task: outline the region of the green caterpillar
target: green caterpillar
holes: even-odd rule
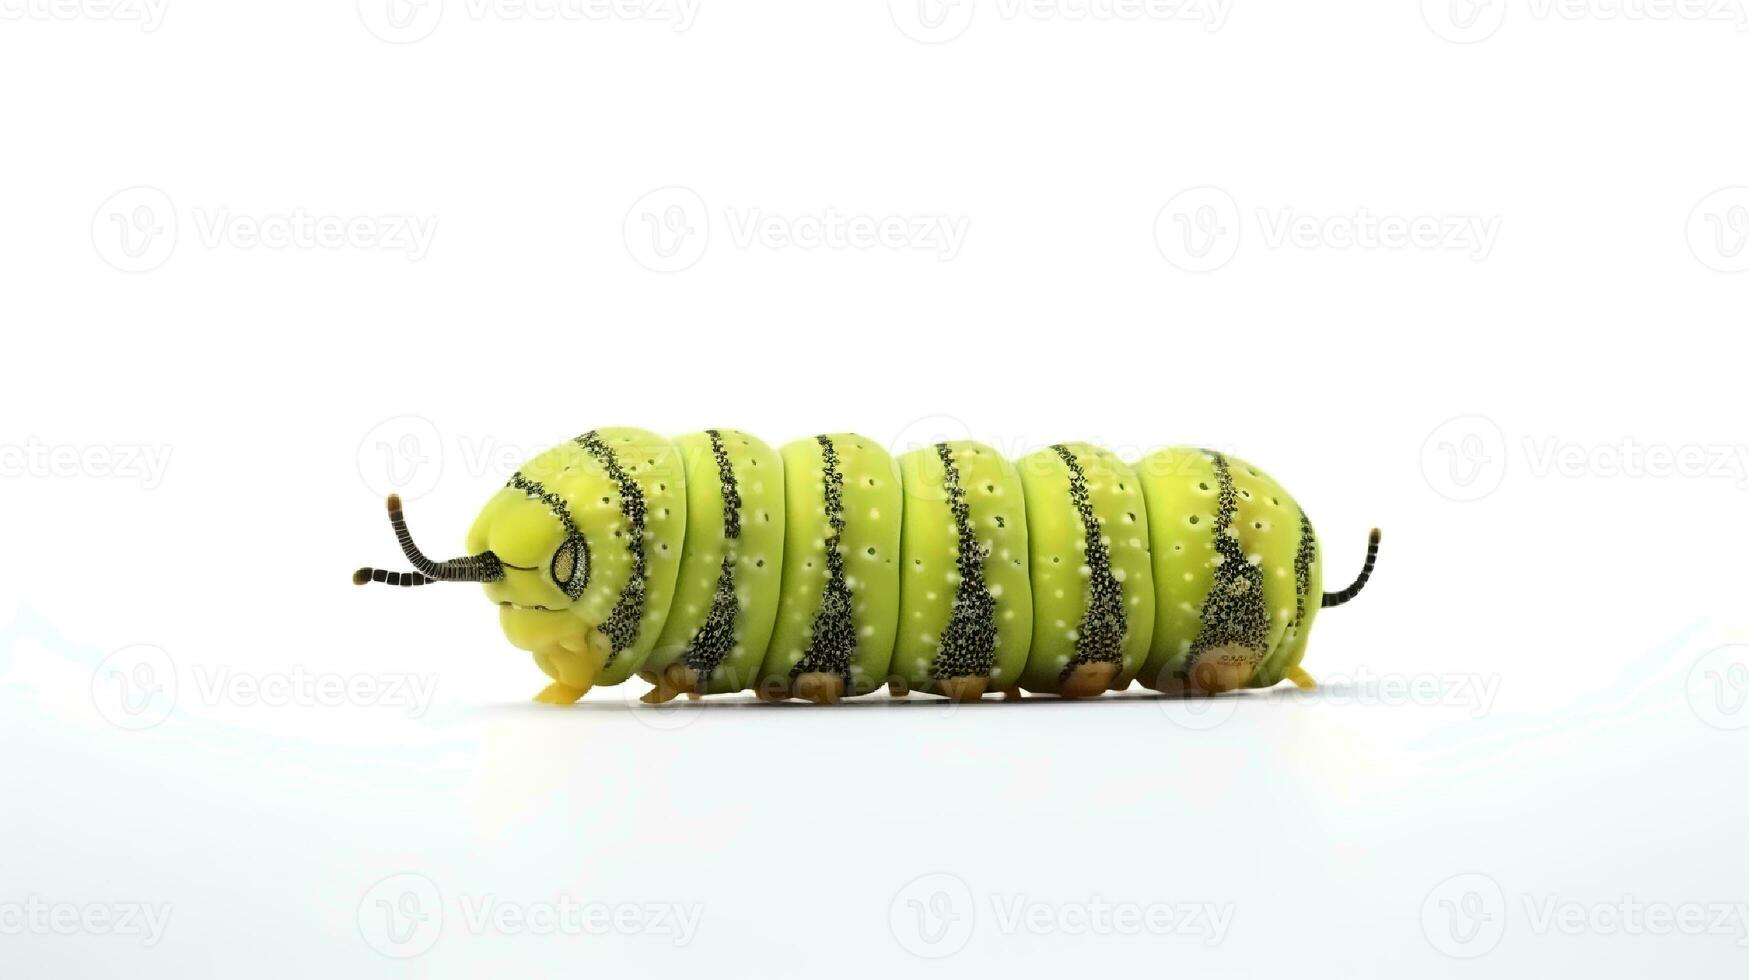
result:
[[[962,700],[1027,691],[1078,699],[1140,684],[1166,693],[1209,693],[1311,680],[1300,666],[1316,613],[1355,597],[1374,569],[1380,532],[1372,530],[1363,570],[1347,589],[1324,593],[1319,543],[1307,516],[1274,480],[1244,461],[1202,448],[1165,448],[1128,465],[1106,450],[1080,443],[1057,444],[1011,463],[985,444],[947,441],[894,458],[872,440],[851,433],[799,439],[777,451],[743,431],[716,428],[670,440],[637,428],[607,428],[589,432],[530,459],[485,506],[469,532],[466,557],[433,562],[413,544],[397,495],[387,499],[391,525],[414,572],[359,568],[352,581],[411,586],[436,581],[478,581],[499,608],[503,630],[552,680],[536,700],[571,704],[596,685],[616,685],[636,674],[654,685],[645,701],[753,690],[761,699],[832,703],[887,687],[897,696],[916,690]]]

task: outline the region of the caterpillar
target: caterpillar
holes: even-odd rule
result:
[[[919,691],[962,701],[1021,691],[1080,699],[1139,685],[1170,694],[1205,694],[1313,682],[1301,665],[1318,610],[1354,599],[1373,573],[1381,533],[1372,529],[1363,566],[1352,584],[1336,592],[1323,591],[1321,548],[1308,516],[1277,482],[1247,462],[1220,452],[1184,446],[1159,450],[1131,463],[1085,442],[1055,444],[1012,462],[981,442],[947,441],[894,456],[868,437],[843,432],[796,440],[777,450],[741,430],[711,429],[670,440],[638,428],[602,428],[530,458],[485,505],[467,535],[465,556],[434,562],[414,544],[399,496],[388,497],[389,522],[412,571],[359,568],[352,580],[408,587],[437,582],[478,582],[498,608],[503,632],[550,680],[535,700],[562,705],[636,675],[652,684],[647,703],[751,690],[761,699],[833,703],[886,688],[896,697]]]

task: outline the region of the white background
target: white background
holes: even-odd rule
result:
[[[1749,955],[1742,753],[1749,742],[1743,319],[1749,286],[1749,41],[1740,0],[1714,3],[1128,4],[995,0],[530,7],[462,0],[241,4],[202,0],[0,0],[0,246],[5,322],[0,649],[0,971],[10,975],[721,975],[1074,974],[1537,976],[1565,964],[1595,975],[1740,973]],[[832,710],[711,703],[636,709],[637,681],[561,711],[525,702],[545,682],[471,589],[354,590],[353,567],[397,561],[379,499],[397,488],[426,547],[457,552],[473,512],[524,455],[609,423],[676,433],[727,424],[782,440],[853,429],[898,448],[965,434],[1012,453],[1081,438],[1125,451],[1189,442],[1234,451],[1281,478],[1319,524],[1332,583],[1348,581],[1373,524],[1387,532],[1378,574],[1358,602],[1320,618],[1307,663],[1323,691],[1194,703],[851,704]],[[567,903],[608,918],[548,922]]]

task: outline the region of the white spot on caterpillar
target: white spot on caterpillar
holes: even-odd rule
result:
[[[1114,580],[1121,583],[1126,580],[1126,571],[1121,568],[1116,568],[1112,570],[1112,575]]]

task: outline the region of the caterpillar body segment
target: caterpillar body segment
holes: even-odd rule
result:
[[[684,465],[687,496],[684,546],[671,609],[655,647],[640,669],[639,675],[656,687],[647,700],[665,701],[679,694],[731,693],[752,687],[769,643],[781,593],[785,511],[783,460],[769,445],[742,431],[714,429],[678,437],[675,442]]]
[[[388,500],[392,528],[414,572],[359,568],[354,583],[481,582],[507,635],[552,680],[536,700],[569,704],[598,684],[617,685],[635,673],[652,684],[646,702],[752,689],[759,697],[831,703],[887,687],[896,697],[914,691],[962,700],[1027,691],[1075,699],[1141,684],[1167,693],[1207,693],[1312,681],[1301,664],[1318,610],[1351,600],[1367,582],[1376,561],[1378,532],[1373,530],[1364,566],[1351,586],[1324,593],[1321,549],[1309,518],[1277,482],[1244,460],[1200,448],[1167,448],[1130,463],[1084,442],[1056,444],[1012,463],[980,442],[944,442],[893,457],[873,440],[846,432],[795,440],[778,451],[738,429],[711,429],[670,439],[636,428],[589,431],[528,461],[481,510],[461,558],[433,562],[415,546],[396,496]]]
[[[1245,461],[1205,450],[1181,448],[1152,453],[1136,464],[1149,511],[1154,516],[1152,557],[1157,602],[1153,641],[1141,675],[1143,685],[1162,690],[1224,691],[1252,685],[1273,686],[1304,656],[1303,640],[1318,609],[1321,572],[1316,538],[1309,520],[1276,481]]]
[[[900,612],[889,687],[896,696],[912,689],[967,701],[1018,683],[1031,647],[1033,618],[1025,501],[1019,475],[1013,465],[988,445],[960,440],[910,451],[898,458],[904,488],[900,584]]]
[[[776,622],[756,690],[768,699],[790,695],[824,703],[873,691],[886,683],[899,607],[899,557],[903,504],[898,469],[890,454],[872,440],[852,434],[834,434],[796,440],[783,447],[787,512],[782,594]]]
[[[1024,489],[1030,547],[1034,614],[1033,637],[1021,684],[1025,691],[1083,697],[1127,687],[1145,660],[1153,629],[1154,597],[1149,559],[1149,521],[1139,482],[1133,470],[1108,451],[1081,443],[1068,443],[1035,452],[1017,463]]]

